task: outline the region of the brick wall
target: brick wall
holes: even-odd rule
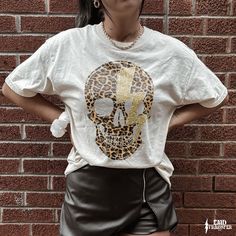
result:
[[[231,236],[236,235],[236,147],[235,114],[236,92],[236,0],[146,0],[141,22],[149,27],[178,38],[195,50],[200,58],[209,68],[213,70],[228,88],[230,99],[228,103],[212,114],[170,132],[167,140],[166,151],[176,170],[171,178],[173,196],[179,220],[177,235],[184,236],[199,236],[204,235],[204,222],[208,217],[208,223],[212,224],[213,219],[224,219],[233,226],[233,231],[210,231],[208,235],[224,235]],[[67,164],[66,158],[71,146],[68,135],[58,139],[51,137],[48,123],[16,106],[0,94],[1,103],[0,110],[0,213],[0,235],[7,236],[35,236],[44,235],[51,236],[58,235],[60,208],[64,198],[65,180],[63,172]],[[38,48],[48,37],[61,31],[75,26],[75,17],[78,7],[75,0],[0,0],[0,87],[6,76]],[[44,96],[49,100],[61,106],[60,100],[55,96]]]

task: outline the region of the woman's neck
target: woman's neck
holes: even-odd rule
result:
[[[134,21],[124,20],[113,20],[114,22],[111,21],[109,17],[106,16],[104,22],[104,27],[106,32],[112,39],[123,42],[130,42],[134,41],[137,37],[141,26],[140,21],[139,19]]]

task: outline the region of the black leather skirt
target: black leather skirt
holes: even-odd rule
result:
[[[142,169],[132,169],[134,168],[123,169],[94,166],[88,164],[72,172],[66,176],[66,191],[64,201],[62,205],[60,220],[60,236],[117,236],[124,232],[132,234],[148,234],[158,231],[166,231],[175,232],[178,222],[172,199],[172,195],[168,184],[156,170],[154,167]]]

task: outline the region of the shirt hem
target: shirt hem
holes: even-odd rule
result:
[[[208,108],[212,108],[217,106],[224,100],[228,93],[228,91],[226,87],[225,86],[223,92],[217,100],[212,103],[207,102],[203,102],[199,103],[201,105]]]
[[[19,95],[26,97],[32,97],[36,95],[38,94],[34,92],[27,92],[27,93],[22,91],[19,87],[10,80],[12,78],[8,77],[5,79],[5,82],[13,91]]]

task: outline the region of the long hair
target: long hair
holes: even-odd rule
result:
[[[95,8],[92,0],[78,0],[79,2],[79,12],[76,17],[76,27],[83,27],[89,24],[93,25],[94,24],[98,24],[102,21],[104,20],[104,12],[103,12],[104,10],[112,22],[112,20],[111,16],[108,10],[106,9],[101,0],[100,3],[101,7],[99,8]],[[141,15],[144,3],[145,0],[142,0],[142,1],[140,10],[138,18]]]

